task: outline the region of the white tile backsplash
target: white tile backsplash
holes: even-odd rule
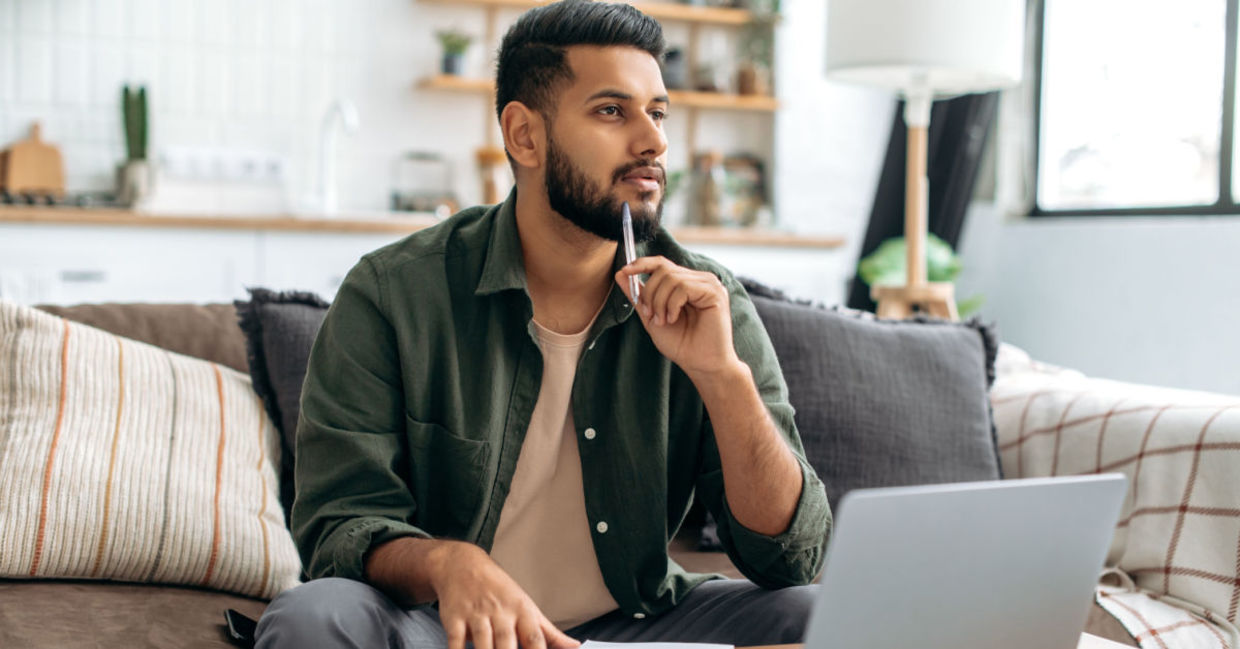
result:
[[[240,15],[235,17],[233,25],[236,37],[233,44],[237,47],[249,51],[261,50],[267,46],[269,37],[271,18],[271,11],[270,0],[247,0]]]
[[[198,69],[193,51],[188,48],[179,48],[166,53],[161,63],[158,87],[164,91],[162,97],[165,103],[161,110],[180,115],[195,113],[198,85]]]
[[[17,55],[15,39],[8,35],[0,37],[0,106],[12,104],[14,98],[14,87],[16,71],[16,61]]]
[[[159,0],[128,0],[128,36],[139,41],[156,41],[160,39],[162,25],[162,16],[165,8],[175,5],[175,3],[166,3]]]
[[[320,53],[328,54],[336,52],[335,15],[335,3],[328,0],[304,0],[300,4],[303,28],[303,50],[309,53]]]
[[[94,0],[94,33],[97,37],[123,39],[128,36],[127,21],[129,13],[126,0]]]
[[[91,0],[56,0],[56,24],[60,34],[74,36],[84,36],[91,33],[92,17],[92,11]],[[47,0],[42,0],[46,4]]]
[[[166,52],[156,43],[148,43],[144,42],[131,44],[127,49],[126,82],[132,85],[146,85],[148,89],[148,110],[163,110],[156,107],[166,93],[166,89],[156,86],[160,76],[160,70]]]
[[[280,58],[270,62],[271,73],[269,80],[270,111],[273,116],[284,119],[294,119],[297,115],[299,107],[298,103],[300,78],[296,61],[290,58]]]
[[[198,73],[196,114],[205,117],[216,117],[230,113],[233,93],[231,89],[231,77],[232,67],[222,51],[211,49],[199,52],[197,64]]]
[[[56,44],[54,55],[55,81],[53,85],[56,105],[60,108],[81,109],[87,105],[91,91],[89,79],[89,53],[86,44],[80,40],[61,40]]]
[[[28,1],[16,3],[18,33],[25,35],[37,35],[46,36],[51,35],[53,28],[53,3],[45,0]]]
[[[16,31],[14,20],[15,16],[16,3],[10,0],[0,2],[0,34],[10,35]]]
[[[236,57],[236,65],[233,69],[233,87],[234,96],[233,106],[237,114],[244,117],[258,117],[264,115],[268,106],[267,70],[262,56],[252,54],[245,54]]]
[[[196,42],[198,38],[198,30],[200,17],[197,0],[178,0],[164,3],[163,24],[163,38],[167,41],[185,46]],[[214,4],[208,0],[207,4]]]
[[[35,106],[48,106],[52,99],[53,63],[52,48],[52,40],[45,36],[29,36],[22,34],[16,40],[18,54],[17,77],[17,98],[20,103]]]
[[[269,45],[278,52],[291,54],[297,52],[302,45],[304,16],[296,0],[273,0],[272,7]]]
[[[202,2],[198,5],[199,26],[198,39],[201,44],[216,46],[228,46],[232,44],[233,24],[236,14],[236,0],[217,0]]]
[[[90,103],[93,108],[119,110],[121,86],[125,83],[127,66],[124,46],[118,42],[100,39],[90,49]]]

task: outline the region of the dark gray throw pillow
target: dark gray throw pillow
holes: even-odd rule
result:
[[[993,328],[976,320],[961,323],[922,318],[901,321],[876,319],[869,314],[831,309],[789,299],[767,287],[745,279],[745,285],[776,350],[796,413],[795,419],[809,461],[824,483],[833,509],[844,493],[857,488],[1000,479],[1001,475],[988,395],[993,378],[997,343]]]
[[[250,301],[239,300],[234,303],[241,327],[246,337],[248,362],[253,385],[273,422],[281,432],[283,443],[281,467],[281,501],[287,517],[291,509],[294,495],[293,471],[296,428],[299,414],[300,396],[312,345],[324,318],[329,304],[314,294],[305,292],[276,292],[262,288],[250,288]]]

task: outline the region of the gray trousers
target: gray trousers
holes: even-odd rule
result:
[[[677,607],[662,615],[638,620],[616,611],[565,631],[575,639],[630,642],[701,642],[746,646],[794,643],[801,642],[819,586],[813,585],[766,591],[746,580],[714,580],[698,585]],[[448,643],[436,609],[430,606],[402,609],[374,587],[353,580],[329,578],[312,581],[281,593],[269,606],[257,625],[257,648],[262,649],[285,647],[335,647],[425,649],[445,649]]]

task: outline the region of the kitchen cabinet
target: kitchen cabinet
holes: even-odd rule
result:
[[[362,255],[438,222],[433,217],[383,214],[355,215],[348,218],[294,217],[285,215],[203,216],[146,214],[123,210],[0,206],[0,298],[23,303],[134,302],[224,302],[246,297],[246,287],[311,291],[332,300],[344,276]],[[777,286],[810,288],[809,297],[818,295],[817,285],[804,284],[815,277],[833,278],[841,255],[825,254],[844,246],[842,237],[802,236],[779,232],[733,228],[673,228],[672,233],[682,243],[706,253],[748,275]]]

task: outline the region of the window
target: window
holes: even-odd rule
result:
[[[1235,79],[1237,0],[1044,0],[1040,23],[1035,214],[1240,214],[1234,191],[1240,186],[1240,167],[1234,164]]]

